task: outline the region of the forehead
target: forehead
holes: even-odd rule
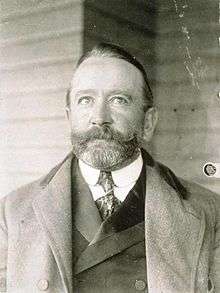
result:
[[[90,57],[83,62],[77,69],[74,74],[72,81],[72,86],[73,90],[81,89],[80,90],[86,89],[101,90],[113,90],[117,89],[122,90],[129,90],[132,94],[136,94],[138,95],[143,92],[144,81],[141,72],[135,66],[128,62],[124,60],[112,57]]]

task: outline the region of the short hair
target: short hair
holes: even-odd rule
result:
[[[144,83],[144,96],[146,100],[146,105],[147,109],[153,107],[154,103],[153,95],[148,81],[147,74],[143,66],[137,59],[137,58],[120,46],[113,44],[107,43],[103,43],[103,42],[98,44],[81,56],[77,63],[76,68],[76,69],[86,60],[91,57],[105,57],[116,58],[124,60],[135,66],[141,73],[143,77]],[[70,103],[70,98],[71,88],[69,88],[67,92],[66,99],[66,106],[68,107]]]

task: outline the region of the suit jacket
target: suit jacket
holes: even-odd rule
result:
[[[148,158],[146,167],[145,229],[138,229],[140,236],[145,232],[147,278],[149,293],[167,293],[220,292],[220,197],[213,193],[197,185],[179,179],[166,167]],[[17,293],[29,293],[43,291],[54,293],[72,293],[72,224],[71,201],[71,189],[72,181],[70,169],[73,155],[71,153],[64,161],[53,169],[47,176],[25,186],[2,199],[0,207],[0,292]],[[78,230],[89,235],[90,231],[91,242],[95,242],[93,231],[90,228],[91,219],[87,215],[86,211],[81,211],[81,216],[87,218],[87,226],[82,225],[82,221],[73,222]]]
[[[145,172],[145,168],[142,168],[141,174],[136,183],[118,209],[104,221],[96,222],[100,217],[96,206],[88,185],[85,181],[80,171],[77,160],[73,160],[72,169],[72,178],[74,178],[74,186],[72,186],[72,215],[73,229],[72,238],[73,248],[72,252],[73,268],[73,292],[84,293],[111,293],[115,292],[120,293],[136,293],[138,289],[146,290],[147,284],[144,226],[144,215],[145,185],[146,179]],[[88,217],[90,219],[89,232],[87,221]],[[85,217],[80,216],[81,213],[86,213]]]

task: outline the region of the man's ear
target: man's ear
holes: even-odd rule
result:
[[[71,127],[72,129],[71,120],[71,110],[69,105],[66,105],[65,110],[67,121],[67,125],[70,132],[71,134]]]
[[[147,142],[149,142],[150,141],[152,137],[158,121],[158,112],[156,108],[157,107],[152,107],[148,109],[145,114],[144,128],[143,139]]]
[[[65,109],[66,116],[68,121],[70,120],[70,110],[69,106],[66,106]]]
[[[66,105],[65,109],[67,120],[70,121],[71,110],[70,106],[71,108],[70,104],[70,100],[71,86],[67,89],[66,98]]]

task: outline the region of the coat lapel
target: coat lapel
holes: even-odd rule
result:
[[[145,168],[143,168],[141,175],[135,185],[129,193],[124,201],[116,212],[99,225],[99,228],[87,247],[80,256],[75,266],[74,271],[76,274],[102,262],[115,255],[120,253],[124,250],[144,240],[144,209],[145,187]]]
[[[150,293],[156,293],[167,292],[171,293],[182,292],[195,292],[194,290],[197,264],[203,240],[205,228],[205,222],[204,215],[195,209],[187,201],[182,199],[179,193],[165,181],[159,173],[155,166],[147,166],[146,200],[145,203],[145,228],[146,252],[148,287]]]
[[[89,242],[91,241],[101,225],[102,221],[88,186],[80,172],[78,165],[77,160],[73,160],[72,173],[72,178],[74,178],[74,183],[72,188],[73,200],[73,210],[72,208],[73,216],[73,223],[78,231],[82,234],[85,239]]]
[[[100,240],[98,237],[104,233],[102,232],[104,224],[101,225],[100,229],[97,233],[97,239],[89,244],[89,246],[84,250],[74,268],[74,274],[77,274],[100,263],[113,256],[120,253],[124,250],[140,242],[140,241],[144,241],[144,222],[138,224],[120,232],[111,234],[106,236],[105,238],[101,237]]]
[[[37,219],[48,238],[49,244],[52,250],[59,269],[65,290],[65,293],[72,292],[72,239],[71,241],[72,236],[71,229],[72,225],[71,212],[71,166],[72,156],[68,156],[67,158],[49,181],[45,183],[41,193],[33,200],[33,206]]]

